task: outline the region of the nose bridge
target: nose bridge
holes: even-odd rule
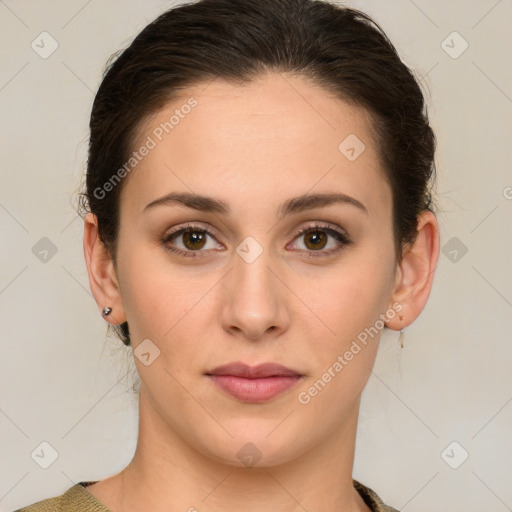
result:
[[[275,297],[273,291],[274,286],[272,282],[275,278],[269,269],[272,265],[267,250],[252,261],[248,261],[239,255],[235,258],[234,271],[235,286],[242,295],[255,296],[255,298],[263,298],[272,300],[272,297]],[[263,297],[263,295],[268,295],[268,297]]]
[[[246,336],[254,339],[262,335],[270,328],[283,327],[284,317],[284,306],[282,299],[279,281],[274,274],[270,251],[266,249],[253,237],[247,237],[237,246],[233,261],[233,267],[229,277],[229,282],[225,288],[224,293],[225,300],[222,318],[225,329],[240,330],[244,332]]]

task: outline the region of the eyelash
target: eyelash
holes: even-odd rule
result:
[[[302,228],[298,231],[293,240],[311,232],[320,231],[324,231],[334,237],[340,244],[338,248],[327,251],[305,251],[308,257],[316,258],[317,257],[326,257],[336,252],[353,243],[347,235],[337,229],[330,227],[330,225],[319,224],[315,224]],[[205,252],[200,250],[194,251],[185,251],[168,245],[169,241],[188,231],[198,231],[206,234],[216,240],[215,236],[207,230],[197,225],[191,224],[186,224],[180,228],[166,235],[161,239],[161,243],[166,246],[168,250],[181,256],[193,258],[200,257],[198,253]]]

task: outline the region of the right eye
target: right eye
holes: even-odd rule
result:
[[[187,224],[165,235],[162,239],[162,244],[165,245],[168,250],[185,257],[198,257],[198,252],[206,252],[202,250],[207,244],[208,236],[214,240],[217,240],[209,231],[199,226],[191,224]],[[219,244],[218,242],[210,247],[205,249],[209,250],[214,250]],[[170,242],[176,239],[181,243],[182,248],[179,247],[179,244],[171,243]]]

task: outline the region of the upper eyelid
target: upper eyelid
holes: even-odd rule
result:
[[[300,228],[296,234],[298,236],[309,230],[319,229],[323,229],[327,231],[333,231],[342,235],[349,239],[349,233],[344,229],[329,222],[325,222],[319,221],[311,225]]]
[[[202,227],[201,225],[192,223],[187,223],[175,229],[172,229],[164,234],[164,238],[168,238],[174,236],[183,232],[187,230],[192,230],[203,231],[207,233],[213,237],[219,242],[218,238],[215,234],[210,227]]]

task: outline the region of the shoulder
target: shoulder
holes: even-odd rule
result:
[[[364,485],[357,480],[353,479],[353,486],[359,493],[372,512],[399,512],[398,510],[384,503],[374,490]]]
[[[62,495],[40,501],[16,510],[15,512],[55,512],[63,510],[62,507],[62,498],[64,495],[63,493]]]
[[[106,506],[99,501],[90,493],[85,489],[85,485],[92,482],[79,482],[71,487],[61,495],[42,500],[19,509],[13,512],[111,512]]]

